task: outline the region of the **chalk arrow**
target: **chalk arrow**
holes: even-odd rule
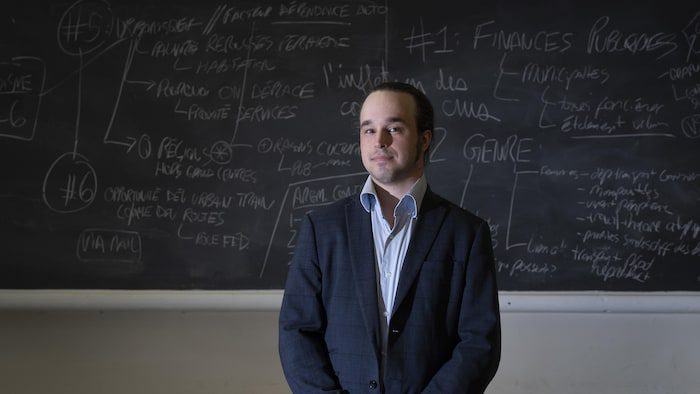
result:
[[[125,82],[132,84],[135,84],[148,85],[146,88],[147,91],[151,89],[155,86],[156,82],[152,80],[146,81],[126,80]]]

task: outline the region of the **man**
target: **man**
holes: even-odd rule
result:
[[[370,174],[360,195],[348,198],[308,214],[302,223],[295,253],[289,271],[280,317],[280,356],[286,377],[293,393],[482,393],[494,375],[500,358],[500,324],[494,262],[488,225],[482,220],[431,192],[426,183],[424,168],[433,130],[433,108],[423,93],[409,85],[389,81],[378,86],[365,98],[360,115],[360,150],[363,164]]]

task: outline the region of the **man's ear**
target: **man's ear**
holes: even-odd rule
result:
[[[420,134],[422,151],[425,153],[431,143],[433,135],[433,131],[429,129]]]

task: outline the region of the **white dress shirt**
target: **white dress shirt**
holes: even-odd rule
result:
[[[381,337],[382,341],[382,371],[385,365],[388,342],[389,327],[402,266],[412,237],[420,207],[427,188],[427,182],[424,174],[399,201],[394,210],[394,225],[392,229],[387,221],[383,216],[382,211],[372,179],[368,177],[360,194],[360,200],[365,210],[371,214],[372,229],[376,262],[377,288],[379,305]]]

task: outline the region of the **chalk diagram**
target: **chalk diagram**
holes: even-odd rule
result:
[[[57,24],[56,35],[58,47],[62,53],[78,60],[78,68],[50,87],[46,87],[46,65],[42,59],[30,56],[15,56],[8,62],[0,63],[0,72],[5,76],[0,91],[0,137],[32,142],[37,136],[37,125],[43,97],[69,82],[74,83],[77,94],[72,150],[61,154],[51,163],[43,179],[41,193],[43,202],[53,213],[70,214],[84,210],[92,204],[98,192],[98,175],[88,154],[80,152],[81,119],[84,96],[83,73],[89,65],[127,39],[119,39],[109,42],[113,24],[111,5],[105,0],[79,0],[71,5],[61,16]],[[100,229],[99,233],[91,229],[87,229],[80,234],[77,244],[77,256],[80,261],[99,261],[138,262],[141,258],[141,242],[139,233],[120,230]],[[104,135],[104,143],[122,145],[131,149],[136,141],[134,137],[125,137],[124,141],[110,140],[111,122]],[[131,39],[124,75],[131,64],[136,46],[135,40]],[[123,241],[125,233],[132,239],[128,243]],[[114,112],[119,104],[116,100]]]
[[[135,58],[143,52],[139,50],[140,34],[116,31],[120,22],[107,0],[77,0],[62,13],[56,25],[56,44],[59,50],[78,64],[73,70],[54,81],[47,81],[47,67],[43,59],[30,56],[15,56],[10,61],[0,63],[0,73],[8,82],[0,87],[0,137],[29,142],[36,141],[42,99],[60,89],[75,89],[75,102],[71,104],[75,111],[72,132],[72,149],[58,155],[48,167],[41,184],[41,200],[51,212],[59,214],[75,214],[91,206],[99,194],[99,174],[93,162],[94,151],[81,149],[81,137],[84,132],[84,104],[88,102],[85,78],[88,69],[100,59],[118,49],[127,51],[119,71],[113,102],[107,112],[106,127],[100,131],[102,144],[121,146],[127,153],[134,152],[141,160],[154,156],[155,147],[148,134],[131,135],[119,128],[121,103],[129,86],[138,86],[148,92],[158,84],[152,80],[141,80],[130,75]],[[142,262],[142,241],[139,232],[99,227],[83,229],[76,243],[76,253],[79,261]],[[230,140],[213,141],[208,150],[202,149],[206,160],[198,165],[203,169],[210,166],[224,167],[232,161],[235,148],[251,149],[252,145],[236,143],[241,118],[236,116]],[[239,101],[231,106],[242,110],[252,49],[251,45],[245,54],[241,92],[233,97]],[[183,222],[176,233],[179,239],[194,242],[194,235],[183,235]],[[255,36],[255,22],[250,27],[250,40]],[[176,71],[188,69],[179,67],[177,58],[173,66]],[[174,112],[181,113],[179,99]],[[91,136],[97,135],[96,130],[88,130]],[[211,30],[212,21],[204,30]]]

